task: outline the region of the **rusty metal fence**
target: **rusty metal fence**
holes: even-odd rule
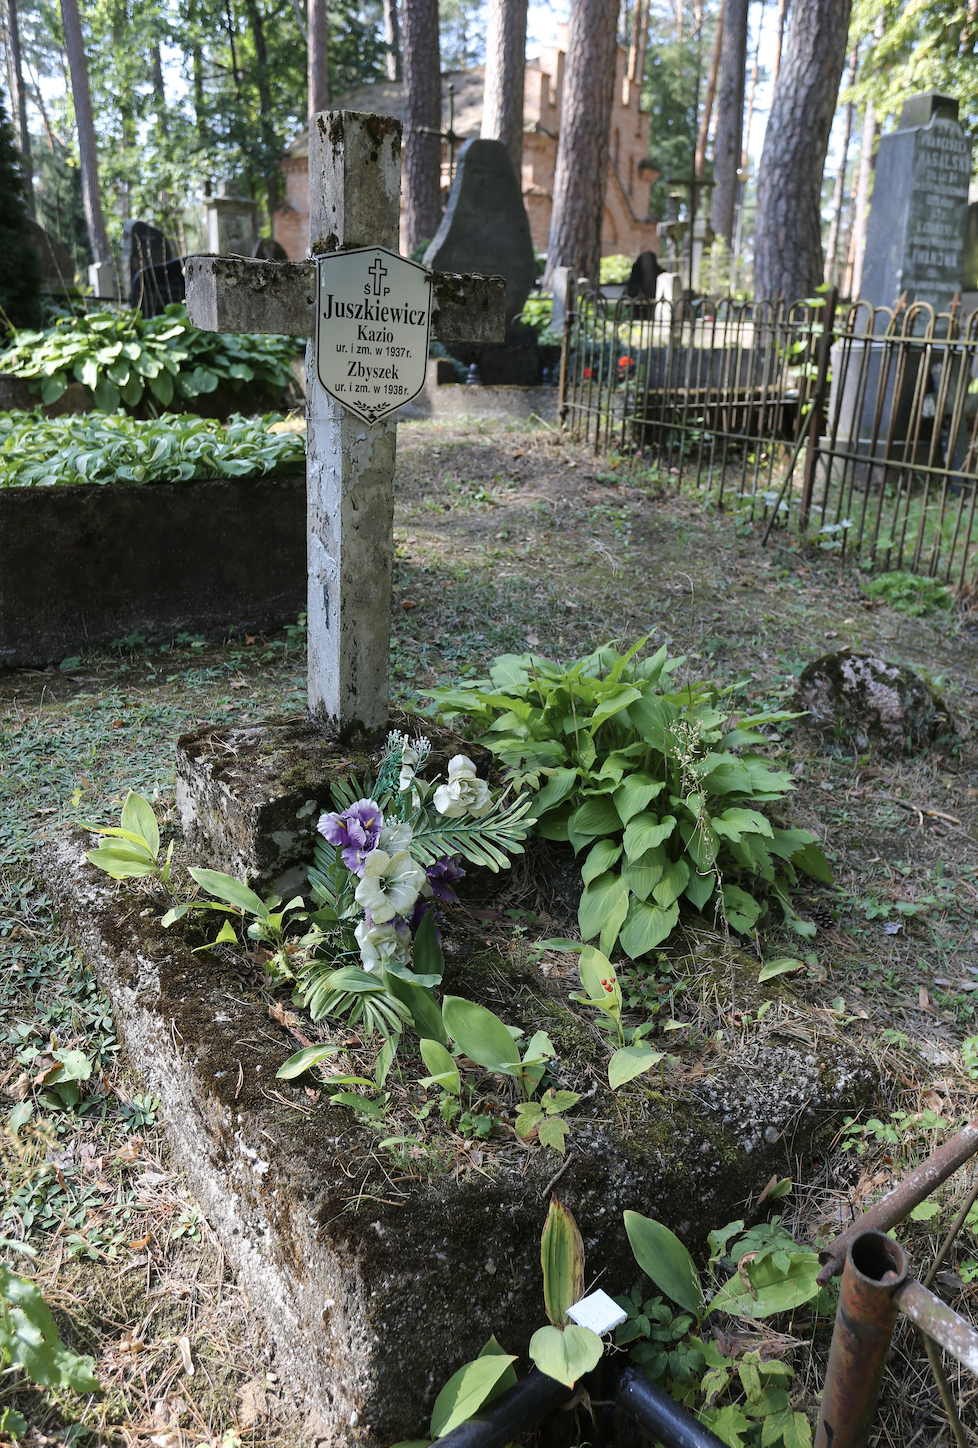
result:
[[[962,323],[954,313],[936,315],[926,304],[890,309],[837,303],[835,293],[805,302],[740,302],[728,298],[677,302],[616,299],[585,292],[569,298],[563,341],[559,404],[562,423],[599,452],[617,451],[633,465],[656,465],[678,485],[709,491],[717,506],[766,521],[765,541],[777,528],[809,531],[823,549],[854,555],[866,569],[914,571],[957,586],[973,579],[978,565],[978,312]]]

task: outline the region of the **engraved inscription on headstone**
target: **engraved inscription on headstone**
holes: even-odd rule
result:
[[[971,142],[954,117],[956,103],[952,98],[931,94],[911,98],[904,107],[898,129],[882,137],[878,153],[866,245],[861,298],[875,306],[893,307],[905,292],[908,306],[917,301],[929,303],[937,313],[946,311],[962,286],[968,188],[971,165]]]
[[[350,412],[368,422],[375,423],[415,397],[424,387],[431,316],[431,274],[423,267],[377,245],[323,256],[317,258],[318,290],[316,353],[317,376],[323,389]]]

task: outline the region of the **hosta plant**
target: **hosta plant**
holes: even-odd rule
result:
[[[292,381],[290,361],[297,353],[296,341],[289,337],[208,333],[191,326],[183,303],[172,303],[157,317],[147,319],[137,312],[81,313],[60,318],[54,326],[42,331],[19,331],[12,346],[0,355],[0,373],[26,379],[43,405],[55,402],[72,382],[82,383],[100,411],[112,413],[120,406],[130,410],[147,403],[153,408],[179,408],[180,403],[215,391],[219,386],[235,393],[250,385],[278,397]]]
[[[681,899],[712,918],[719,915],[738,932],[751,932],[775,899],[793,929],[809,935],[815,928],[797,917],[788,895],[799,871],[830,883],[831,869],[812,832],[775,825],[766,812],[795,786],[791,774],[775,768],[762,752],[771,742],[761,731],[798,716],[780,710],[735,714],[712,683],[673,684],[672,675],[685,660],[668,656],[665,646],[646,658],[644,639],[623,656],[607,646],[565,667],[532,654],[500,656],[485,681],[431,691],[440,715],[468,718],[470,731],[507,767],[513,783],[540,788],[533,805],[542,837],[568,841],[583,858],[579,924],[584,941],[595,939],[607,957],[617,944],[634,960],[666,940],[678,921]]]

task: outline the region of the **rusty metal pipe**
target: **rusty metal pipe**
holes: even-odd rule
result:
[[[978,1376],[978,1331],[964,1318],[917,1281],[909,1281],[899,1287],[894,1296],[896,1307],[928,1336]]]
[[[863,1231],[849,1244],[842,1276],[842,1281],[814,1448],[865,1448],[875,1417],[882,1379],[898,1309],[894,1294],[906,1282],[907,1262],[902,1247],[878,1231]]]
[[[821,1286],[842,1271],[851,1243],[864,1233],[871,1230],[886,1231],[900,1222],[934,1190],[978,1152],[978,1118],[948,1141],[910,1174],[891,1192],[818,1253],[823,1266],[817,1280]]]

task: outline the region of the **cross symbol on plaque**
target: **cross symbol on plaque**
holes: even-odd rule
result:
[[[388,275],[388,270],[383,265],[379,256],[368,269],[373,277],[373,294],[377,296],[381,294],[382,279]]]
[[[422,388],[430,335],[444,342],[498,342],[505,337],[505,283],[503,278],[431,273],[397,255],[400,185],[401,124],[393,118],[334,110],[314,117],[309,134],[310,261],[296,263],[213,256],[190,257],[187,264],[187,309],[193,325],[214,332],[283,333],[309,337],[306,354],[308,712],[312,720],[339,739],[384,730],[388,715],[396,410]]]

